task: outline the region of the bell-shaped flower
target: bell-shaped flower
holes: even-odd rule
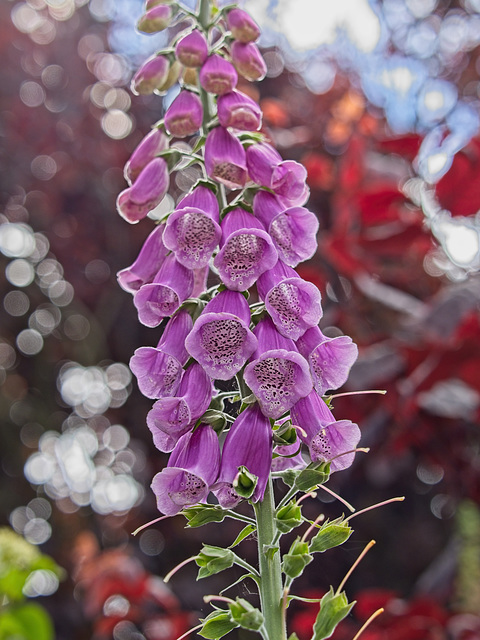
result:
[[[131,186],[145,166],[163,151],[167,149],[169,144],[168,137],[159,129],[155,127],[145,136],[133,152],[130,158],[125,165],[124,170],[124,176]]]
[[[170,26],[172,18],[172,8],[165,4],[158,4],[147,10],[145,14],[141,16],[137,23],[137,30],[143,33],[154,33],[162,31]]]
[[[313,462],[330,462],[330,472],[347,469],[353,462],[355,455],[355,451],[361,436],[359,426],[347,420],[336,421],[332,413],[320,396],[313,390],[308,396],[299,400],[290,411],[292,422],[301,428],[298,431],[301,439],[308,445],[311,458]]]
[[[141,394],[149,398],[161,398],[175,395],[179,387],[183,374],[183,368],[189,357],[185,347],[185,338],[192,329],[193,323],[189,314],[185,311],[180,311],[169,320],[156,348],[152,347],[141,347],[136,350],[129,363],[130,369],[136,377]]]
[[[245,11],[241,9],[235,8],[228,12],[227,17],[227,25],[234,39],[244,43],[255,41],[260,37],[260,28],[249,14]]]
[[[162,397],[154,403],[153,407],[147,415],[147,425],[152,433],[155,446],[161,451],[166,452],[172,451],[181,436],[191,429],[209,407],[213,393],[213,384],[211,379],[199,364],[193,363],[185,372],[175,396]]]
[[[325,336],[318,327],[312,327],[306,331],[298,341],[297,346],[300,352],[309,362],[314,387],[318,394],[323,395],[330,389],[338,389],[346,382],[351,368],[358,356],[358,348],[349,336],[343,335],[332,338]]]
[[[203,108],[200,98],[195,93],[184,89],[173,101],[165,113],[164,120],[167,132],[173,136],[181,138],[192,135],[200,128],[203,118]]]
[[[256,44],[249,42],[245,43],[235,40],[231,45],[231,53],[232,61],[237,71],[245,78],[250,81],[260,81],[265,77],[267,70],[266,64],[261,53]]]
[[[154,278],[153,282],[141,286],[134,296],[134,304],[137,309],[140,322],[145,325],[151,327],[158,326],[164,317],[170,316],[177,310],[184,300],[190,296],[193,290],[194,278],[192,270],[185,267],[177,261],[174,255],[170,254],[165,260]]]
[[[249,328],[250,316],[250,311],[248,303],[242,294],[234,291],[224,290],[210,301],[197,319],[191,332],[187,337],[185,343],[186,348],[190,355],[196,359],[210,376],[215,379],[227,380],[233,377],[242,367],[255,350],[257,346],[257,340]]]
[[[153,281],[155,275],[158,271],[163,263],[169,251],[163,243],[164,223],[156,226],[146,239],[136,259],[131,266],[123,269],[117,273],[117,279],[120,286],[125,290],[133,294],[143,285]]]
[[[204,35],[199,30],[195,29],[189,33],[182,37],[177,43],[175,49],[175,54],[178,60],[186,67],[199,67],[204,64],[208,56],[208,44]]]
[[[214,54],[209,56],[201,68],[199,74],[199,80],[201,85],[207,92],[220,95],[230,92],[236,87],[238,80],[238,74],[233,65],[224,58],[218,54]]]
[[[132,186],[127,188],[118,195],[116,204],[118,212],[127,222],[134,224],[146,217],[148,213],[158,205],[167,193],[169,186],[169,176],[168,167],[165,161],[161,158],[153,158],[140,173]]]
[[[228,433],[223,447],[219,474],[216,482],[211,488],[223,508],[229,509],[233,508],[242,500],[242,496],[235,490],[235,484],[239,474],[240,467],[244,467],[258,479],[251,499],[253,502],[262,501],[270,471],[272,459],[272,432],[270,421],[262,413],[258,405],[253,404],[243,411],[235,420]]]
[[[286,208],[304,204],[308,198],[309,189],[306,183],[307,173],[304,166],[294,161],[282,159],[279,153],[269,143],[258,143],[248,147],[246,154],[248,173],[251,179],[258,184],[273,190]]]
[[[266,308],[275,324],[276,328],[282,335],[295,341],[304,334],[306,330],[317,325],[323,313],[321,305],[321,295],[318,289],[313,283],[306,281],[299,277],[295,270],[279,260],[275,266],[261,275],[257,282],[257,290],[260,297],[265,303]]]
[[[262,112],[258,104],[251,98],[247,95],[239,91],[233,91],[218,97],[217,103],[217,112],[220,125],[225,128],[230,127],[244,131],[255,131],[260,129],[262,125]]]
[[[269,317],[265,317],[259,322],[254,331],[258,341],[258,346],[244,372],[244,379],[256,397],[264,414],[268,417],[277,419],[287,411],[301,398],[309,394],[312,389],[312,382],[307,361],[301,356],[292,340],[283,336],[277,331],[273,322]]]
[[[317,249],[317,241],[316,237],[319,226],[318,220],[314,213],[303,207],[298,206],[286,208],[276,196],[261,189],[255,196],[253,202],[253,210],[255,215],[264,225],[276,246],[279,257],[283,262],[291,267],[296,267],[300,262],[310,259],[315,253]]]
[[[206,501],[210,488],[217,478],[220,464],[220,449],[217,434],[209,425],[203,424],[192,432],[187,433],[180,438],[170,457],[166,468],[154,476],[151,487],[156,496],[158,510],[168,516],[174,515],[185,507],[195,505]]]
[[[207,137],[204,150],[206,171],[209,177],[231,189],[238,189],[244,187],[247,179],[246,154],[240,140],[223,127],[219,126],[210,131]]]
[[[163,239],[166,246],[174,252],[177,259],[184,266],[191,269],[200,269],[207,265],[221,237],[221,229],[219,224],[219,210],[216,198],[212,191],[207,187],[199,186],[181,200],[176,210],[168,218]]]
[[[131,84],[131,89],[134,94],[139,95],[147,95],[152,93],[157,89],[164,85],[168,77],[170,66],[169,60],[165,56],[159,55],[154,55],[145,61],[133,77]]]
[[[237,291],[244,291],[252,286],[261,274],[275,265],[278,257],[273,242],[261,223],[252,215],[241,208],[237,208],[226,214],[221,225],[222,233],[221,248],[214,260],[214,265],[218,270],[222,282],[230,289]]]

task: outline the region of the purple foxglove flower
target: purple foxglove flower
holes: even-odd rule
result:
[[[194,363],[184,373],[176,396],[163,397],[156,401],[147,416],[147,425],[152,433],[155,446],[161,451],[166,452],[172,451],[181,436],[191,429],[197,421],[209,407],[213,393],[213,384],[211,379],[199,364]]]
[[[221,249],[214,260],[214,264],[218,271],[223,283],[230,289],[237,291],[243,291],[251,287],[262,273],[274,266],[277,261],[277,253],[269,235],[264,229],[262,224],[253,216],[241,208],[236,208],[227,214],[222,222],[222,232]]]
[[[331,462],[330,471],[334,472],[348,468],[353,462],[355,455],[354,451],[357,446],[361,436],[360,430],[356,424],[346,420],[336,421],[332,413],[315,390],[306,397],[299,400],[291,410],[291,418],[293,423],[301,428],[299,434],[302,440],[308,445],[312,462]]]
[[[245,184],[247,179],[246,158],[245,151],[240,141],[226,129],[220,126],[215,128],[208,134],[204,149],[206,171],[210,178],[232,189],[242,188]]]
[[[267,70],[266,64],[257,46],[252,42],[245,43],[238,41],[234,41],[231,46],[231,55],[233,64],[239,73],[245,78],[250,81],[260,81],[265,77]]]
[[[282,445],[275,448],[274,453],[279,456],[272,459],[272,472],[277,472],[289,469],[301,469],[306,468],[307,464],[302,455],[300,449],[302,444],[298,441],[290,445]]]
[[[308,197],[309,190],[306,184],[307,173],[305,167],[297,162],[289,160],[283,161],[279,153],[270,145],[266,143],[258,143],[248,147],[246,154],[248,172],[251,179],[258,184],[274,191],[286,208],[304,204]]]
[[[157,4],[146,11],[146,13],[141,17],[137,23],[137,30],[144,33],[154,33],[159,32],[165,29],[170,25],[172,18],[172,9],[170,6],[163,4]]]
[[[140,251],[138,256],[131,266],[123,269],[117,273],[117,279],[119,284],[124,290],[133,294],[144,284],[151,282],[163,263],[169,251],[165,246],[162,239],[165,225],[161,224],[156,226],[145,241]]]
[[[147,95],[153,93],[154,90],[160,88],[166,81],[168,77],[170,66],[168,59],[164,56],[160,55],[154,55],[145,62],[134,75],[131,84],[131,91],[136,95]]]
[[[349,336],[344,335],[331,338],[324,335],[318,327],[312,327],[298,340],[297,346],[301,354],[308,360],[315,389],[319,395],[324,395],[328,389],[338,389],[346,382],[351,368],[358,356],[358,348]]]
[[[250,315],[249,305],[242,294],[234,291],[224,290],[211,300],[206,306],[196,321],[191,332],[187,337],[185,343],[186,348],[190,355],[195,358],[212,378],[226,380],[232,378],[242,367],[255,350],[257,346],[257,340],[249,329]]]
[[[316,235],[318,231],[319,223],[315,214],[303,207],[292,207],[286,209],[276,196],[266,191],[261,190],[255,195],[253,203],[254,214],[264,225],[276,246],[279,257],[284,263],[295,268],[300,262],[310,259],[316,251],[317,247]]]
[[[184,507],[195,505],[205,501],[207,497],[211,486],[217,478],[220,461],[220,451],[217,434],[209,425],[199,425],[195,431],[187,433],[180,438],[168,461],[166,468],[154,476],[151,487],[156,496],[159,511],[169,516],[177,514]]]
[[[170,254],[165,260],[156,275],[152,283],[145,284],[134,294],[134,304],[137,309],[140,322],[145,325],[151,327],[158,326],[163,318],[170,316],[177,310],[184,300],[190,296],[193,289],[194,279],[192,270],[186,268],[176,260],[174,255]]]
[[[217,108],[220,125],[226,128],[231,127],[239,130],[248,131],[255,131],[260,129],[262,124],[262,112],[258,104],[252,98],[241,92],[237,91],[233,91],[218,97]]]
[[[256,23],[246,11],[237,8],[228,12],[227,17],[227,25],[234,39],[244,43],[255,41],[260,37],[260,29]]]
[[[167,136],[157,128],[153,128],[143,139],[135,149],[124,167],[124,176],[131,186],[145,166],[151,161],[161,152],[167,149],[169,142]]]
[[[201,68],[199,75],[199,80],[201,85],[207,92],[222,95],[231,91],[236,87],[238,80],[238,75],[233,65],[218,54],[212,54],[206,61]]]
[[[208,56],[208,46],[206,38],[201,32],[195,29],[177,41],[175,49],[175,55],[180,62],[187,67],[199,67],[204,64]]]
[[[244,379],[256,397],[264,414],[268,417],[276,419],[280,417],[301,398],[309,394],[313,387],[307,361],[299,353],[293,341],[281,335],[276,329],[270,317],[265,317],[258,324],[254,331],[258,341],[258,346],[244,372]]]
[[[169,187],[169,178],[168,167],[165,161],[161,158],[155,158],[149,162],[141,172],[131,187],[127,188],[118,195],[116,204],[118,213],[128,222],[134,224],[147,216],[149,212],[157,206],[164,197]]]
[[[304,280],[290,267],[279,260],[275,266],[261,275],[257,282],[257,290],[260,297],[265,303],[266,308],[275,324],[276,328],[282,335],[295,341],[304,334],[306,330],[317,325],[323,314],[321,303],[321,295],[317,287],[312,283]]]
[[[184,345],[185,339],[192,328],[193,324],[191,317],[186,311],[181,311],[170,319],[167,324],[157,347],[139,347],[130,360],[130,368],[136,377],[141,394],[149,398],[156,398],[172,396],[176,393],[181,381],[183,373],[183,366],[187,361],[189,357]]]
[[[213,218],[210,213],[194,207],[186,207],[173,212],[168,218],[163,239],[166,246],[174,252],[177,259],[183,266],[192,269],[198,269],[207,266],[214,250],[218,244],[221,236],[221,227]]]
[[[196,187],[179,201],[176,208],[179,209],[183,209],[189,207],[197,208],[208,213],[213,220],[218,223],[219,221],[219,208],[218,201],[214,193],[210,188],[200,185]]]
[[[195,94],[190,91],[184,90],[179,93],[165,113],[164,121],[167,132],[173,136],[181,138],[192,135],[200,128],[203,118],[203,108],[200,98]]]
[[[222,456],[218,478],[212,489],[222,507],[228,509],[235,507],[243,498],[235,491],[233,484],[241,466],[246,467],[250,473],[258,477],[258,481],[252,497],[253,502],[262,501],[270,471],[272,459],[272,432],[269,420],[261,413],[259,406],[255,404],[250,406],[239,415],[231,427],[226,437],[222,452]]]

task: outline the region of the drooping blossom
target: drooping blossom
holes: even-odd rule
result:
[[[361,436],[360,430],[356,424],[346,420],[337,421],[330,410],[314,389],[308,396],[301,399],[291,408],[290,414],[293,423],[300,427],[299,432],[300,437],[308,446],[312,462],[330,462],[330,472],[347,469],[353,462],[355,455],[354,451],[357,446]]]
[[[306,183],[307,173],[304,166],[294,161],[282,159],[279,153],[269,143],[257,143],[248,147],[246,153],[248,173],[251,179],[258,184],[272,190],[286,208],[304,204],[308,198],[309,189]]]
[[[164,117],[165,127],[168,133],[173,136],[181,138],[193,135],[200,128],[203,118],[203,108],[200,98],[195,93],[183,89],[173,101],[167,110]]]
[[[251,98],[245,94],[239,91],[233,91],[218,97],[217,103],[217,112],[219,120],[221,126],[226,128],[229,127],[244,131],[255,131],[260,129],[262,124],[262,112],[258,104]]]
[[[218,203],[214,194],[208,187],[198,186],[187,196],[181,200],[176,210],[168,218],[163,239],[166,246],[174,252],[177,259],[184,266],[191,269],[199,269],[207,265],[221,237],[221,229],[219,223],[219,212]]]
[[[182,37],[177,43],[175,49],[175,55],[180,62],[187,67],[199,67],[203,65],[208,56],[208,46],[206,38],[198,29],[194,29],[189,33]]]
[[[176,395],[161,398],[155,402],[147,417],[147,424],[153,436],[153,442],[160,451],[169,452],[173,450],[180,437],[193,427],[209,407],[213,393],[213,385],[211,379],[199,364],[195,363],[188,367],[182,378]]]
[[[309,362],[314,387],[318,394],[323,395],[330,389],[336,389],[340,387],[346,382],[351,368],[358,356],[358,348],[349,336],[343,335],[332,338],[325,336],[318,327],[312,327],[304,333],[297,343],[298,350]]]
[[[137,28],[140,32],[147,33],[154,33],[162,31],[170,25],[172,18],[172,8],[166,4],[158,4],[147,10],[145,14],[141,16],[137,23]]]
[[[250,42],[244,43],[237,40],[232,43],[230,52],[234,66],[241,75],[248,80],[253,81],[260,81],[265,77],[267,70],[266,64],[261,53],[256,44]]]
[[[207,173],[214,181],[221,183],[231,189],[238,189],[243,187],[247,180],[247,176],[246,153],[240,141],[224,127],[219,126],[215,128],[208,134],[204,149],[205,165]]]
[[[136,259],[132,265],[117,272],[117,279],[121,287],[125,290],[133,294],[144,284],[151,282],[163,263],[169,251],[163,243],[164,223],[156,226],[146,239]]]
[[[281,335],[277,330],[272,320],[268,317],[264,317],[258,324],[254,331],[258,341],[258,347],[244,371],[244,379],[256,397],[263,413],[268,417],[277,419],[287,411],[301,398],[309,394],[312,389],[312,382],[307,361],[301,356],[292,340]]]
[[[235,8],[227,13],[227,25],[231,32],[234,39],[244,43],[255,41],[260,37],[260,30],[258,26],[251,16],[245,11],[241,9]]]
[[[236,291],[243,291],[251,287],[262,273],[274,266],[277,261],[277,252],[268,234],[261,223],[252,215],[241,208],[237,208],[226,214],[221,224],[222,236],[219,252],[214,260],[214,265],[218,270],[221,280],[227,287]]]
[[[195,358],[212,378],[226,380],[232,378],[242,367],[255,350],[257,346],[257,340],[249,328],[250,316],[250,309],[248,303],[243,295],[235,291],[224,290],[214,297],[206,306],[196,321],[191,332],[187,337],[185,343],[186,348],[190,355]]]
[[[129,363],[130,368],[136,377],[140,391],[145,397],[157,399],[161,397],[174,396],[178,390],[183,374],[183,368],[189,357],[185,347],[185,338],[192,329],[193,323],[190,315],[185,311],[180,311],[169,320],[156,348],[152,347],[141,347],[136,350]]]
[[[187,268],[177,261],[174,254],[169,254],[165,260],[154,278],[153,282],[141,286],[134,296],[134,304],[137,309],[140,322],[148,327],[156,327],[164,318],[173,314],[179,307],[183,301],[191,295],[193,289],[194,279],[192,270]]]
[[[282,335],[295,341],[304,334],[306,330],[317,325],[323,313],[321,305],[321,295],[318,289],[313,283],[306,281],[299,277],[295,270],[279,260],[274,267],[264,272],[257,281],[257,290],[260,297],[265,303],[266,308],[272,319],[277,329]]]
[[[269,419],[264,416],[257,404],[253,404],[243,411],[235,420],[228,433],[223,447],[220,468],[217,481],[211,488],[223,508],[230,509],[235,507],[242,499],[235,489],[234,483],[239,473],[239,467],[243,466],[252,474],[258,478],[256,486],[251,499],[255,502],[263,499],[264,494],[270,471],[272,458],[272,432]]]
[[[134,224],[147,216],[149,212],[155,208],[163,199],[169,187],[169,176],[167,164],[162,158],[155,158],[145,166],[136,179],[132,186],[122,191],[117,198],[116,204],[118,213],[129,223]]]
[[[170,68],[169,60],[165,56],[159,55],[154,55],[145,61],[132,78],[131,89],[134,94],[139,95],[149,95],[156,89],[162,87],[167,80]]]
[[[220,451],[217,434],[209,425],[202,424],[197,429],[182,436],[171,454],[166,467],[159,473],[154,476],[151,486],[156,496],[158,510],[166,515],[176,515],[182,508],[205,502],[211,486],[217,478],[220,464]]]
[[[168,137],[159,129],[155,127],[145,136],[135,149],[124,167],[124,176],[131,186],[145,166],[163,151],[167,149],[169,144]]]
[[[296,267],[300,262],[310,259],[315,253],[317,249],[317,241],[316,236],[319,226],[318,220],[314,213],[303,207],[298,206],[286,208],[276,196],[261,189],[255,196],[253,202],[253,210],[255,215],[263,224],[270,235],[277,249],[279,257],[283,262],[291,267]]]
[[[201,85],[207,92],[220,95],[230,92],[236,87],[238,80],[238,74],[233,65],[220,55],[216,54],[211,54],[201,68],[199,74],[199,80]]]

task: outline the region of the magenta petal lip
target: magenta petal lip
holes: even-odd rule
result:
[[[138,385],[140,390],[143,395],[149,398],[159,398],[163,396],[173,396],[176,392],[180,384],[183,373],[182,363],[178,361],[178,359],[158,348],[150,347],[139,347],[131,358],[129,365],[131,370],[137,378]]]
[[[185,267],[192,269],[198,269],[204,267],[208,264],[214,250],[218,244],[221,236],[221,228],[207,213],[194,207],[186,207],[175,211],[169,216],[163,238],[166,247],[173,251],[177,260]]]

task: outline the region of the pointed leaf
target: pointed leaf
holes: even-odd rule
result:
[[[236,546],[247,537],[252,534],[256,530],[256,526],[251,524],[247,524],[238,535],[234,542],[227,548],[231,549]]]
[[[197,634],[208,640],[218,640],[240,625],[233,621],[230,611],[216,610],[207,616],[203,621],[203,627]]]
[[[356,602],[349,603],[344,592],[337,594],[333,592],[333,587],[331,587],[328,593],[321,599],[320,610],[315,622],[313,630],[314,634],[311,640],[324,640],[332,635],[338,623],[346,617]]]

